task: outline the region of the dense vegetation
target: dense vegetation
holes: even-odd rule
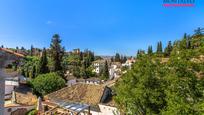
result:
[[[174,42],[173,47],[170,41],[164,51],[163,51],[161,42],[160,41],[157,46],[157,51],[154,53],[151,46],[148,49],[147,55],[143,50],[138,51],[137,59],[131,70],[124,74],[116,85],[115,88],[116,93],[115,100],[121,112],[133,115],[137,114],[141,115],[146,114],[155,114],[174,115],[178,115],[194,114],[198,115],[204,113],[204,62],[204,37],[202,31],[198,29],[194,35],[190,36],[185,34],[182,40]],[[162,60],[165,58],[169,59],[166,61]]]
[[[64,56],[64,60],[63,62],[65,66],[66,71],[67,70],[69,70],[70,73],[73,73],[73,77],[74,76],[78,78],[84,78],[95,77],[96,75],[93,71],[92,73],[93,67],[91,65],[92,63],[95,59],[94,53],[93,52],[89,50],[85,50],[84,52],[72,53],[65,57]]]
[[[67,77],[72,76],[72,75],[78,78],[83,78],[96,77],[96,73],[93,72],[92,62],[96,60],[97,59],[101,59],[101,57],[97,56],[95,57],[93,52],[89,50],[85,50],[83,53],[82,51],[76,52],[65,52],[65,48],[61,46],[61,40],[59,35],[58,34],[54,34],[51,40],[50,48],[49,49],[43,48],[42,50],[31,45],[31,48],[28,50],[22,47],[20,50],[18,47],[15,49],[10,49],[16,52],[21,53],[26,55],[26,57],[17,68],[17,64],[13,63],[13,68],[14,68],[20,72],[24,76],[30,79],[30,83],[33,89],[34,93],[40,96],[42,96],[57,90],[65,86],[65,83],[67,79]],[[106,79],[109,75],[104,75],[102,78]],[[107,74],[109,72],[107,72],[108,66],[104,69]],[[69,74],[68,75],[65,73],[69,72]]]

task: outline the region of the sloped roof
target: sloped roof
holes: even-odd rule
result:
[[[35,105],[37,101],[37,96],[36,96],[32,94],[32,89],[25,85],[21,85],[15,89],[16,101],[18,104],[27,105]]]
[[[24,58],[25,56],[23,54],[17,53],[11,50],[4,48],[0,48],[0,51],[5,51],[5,52],[13,54],[19,57]]]
[[[68,102],[75,102],[84,103],[92,105],[96,105],[99,104],[102,96],[103,95],[104,87],[100,85],[83,84],[76,84],[70,87],[66,87],[62,89],[52,93],[45,96],[45,99],[48,100],[55,102],[59,100],[61,101]]]

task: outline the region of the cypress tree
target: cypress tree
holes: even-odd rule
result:
[[[191,39],[189,35],[186,40],[186,48],[189,49],[191,48]]]
[[[187,39],[187,33],[184,33],[184,35],[183,39]]]
[[[159,53],[160,49],[160,43],[158,41],[157,46],[157,53]]]
[[[32,76],[30,77],[35,78],[36,76],[36,67],[35,64],[32,68],[32,75],[31,73]]]
[[[48,65],[47,67],[48,62],[46,50],[47,49],[43,48],[42,54],[39,65],[39,72],[40,74],[44,74],[49,72]]]
[[[120,62],[120,54],[118,53],[116,53],[115,58],[115,62]]]
[[[152,46],[149,46],[148,49],[148,54],[151,55],[153,53]]]
[[[162,44],[161,40],[159,43],[158,41],[157,48],[157,53],[160,54],[163,52]]]
[[[109,79],[109,72],[108,63],[106,59],[104,67],[102,74],[102,79],[106,80]]]
[[[31,45],[30,54],[30,56],[33,56],[34,54],[34,49],[33,45]]]
[[[124,55],[122,63],[125,63],[127,61],[127,57],[125,56]]]
[[[136,57],[138,58],[140,54],[140,50],[137,50],[137,54]]]
[[[173,47],[171,41],[169,41],[167,47],[165,49],[165,56],[170,56],[170,54],[173,49]]]

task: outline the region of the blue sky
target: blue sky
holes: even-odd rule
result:
[[[32,43],[36,47],[42,48],[45,47],[49,47],[52,35],[58,33],[61,37],[63,46],[65,46],[66,50],[71,50],[74,48],[86,49],[87,48],[92,50],[99,55],[113,55],[117,52],[127,55],[135,55],[138,49],[147,49],[148,45],[152,45],[156,48],[156,43],[161,40],[165,44],[170,40],[180,39],[185,32],[192,34],[194,29],[198,27],[204,27],[204,0],[196,0],[195,7],[190,7],[186,8],[182,7],[174,8],[166,8],[162,6],[163,0],[0,0],[0,44],[9,47],[23,46],[29,49]]]

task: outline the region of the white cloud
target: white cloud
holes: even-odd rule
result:
[[[45,23],[48,25],[53,23],[53,22],[49,20]]]

